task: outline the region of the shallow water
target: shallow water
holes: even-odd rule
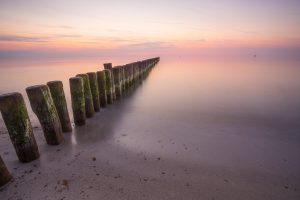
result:
[[[133,92],[122,100],[101,112],[83,128],[76,128],[70,142],[73,149],[96,148],[87,145],[105,142],[111,143],[123,152],[130,152],[135,155],[157,158],[168,162],[164,168],[168,168],[172,163],[189,168],[191,173],[202,173],[203,177],[219,176],[228,183],[228,179],[237,181],[234,188],[242,187],[241,192],[246,188],[250,195],[252,190],[259,191],[263,193],[268,192],[274,199],[279,198],[271,192],[277,189],[284,194],[286,186],[294,191],[289,193],[290,197],[299,197],[300,177],[300,122],[300,62],[263,60],[259,58],[235,59],[225,59],[163,58],[151,72],[147,79]],[[69,108],[70,100],[68,78],[78,73],[101,70],[100,61],[96,59],[88,61],[83,60],[71,61],[62,60],[45,62],[39,61],[32,61],[22,66],[13,65],[13,62],[0,67],[0,93],[11,91],[22,91],[27,102],[24,88],[31,85],[44,83],[51,80],[63,80]],[[140,173],[150,173],[151,169],[143,170],[144,166],[138,160],[135,167],[121,163],[115,160],[115,164],[122,167],[125,171],[136,170]],[[129,62],[121,59],[111,62],[119,64]],[[28,105],[32,122],[37,123]],[[255,199],[265,199],[261,196]],[[188,180],[194,180],[190,176]]]

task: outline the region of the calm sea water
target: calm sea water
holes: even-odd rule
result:
[[[112,138],[116,139],[119,145],[137,152],[146,152],[150,154],[163,156],[167,158],[198,164],[202,162],[213,166],[218,165],[225,166],[229,169],[251,168],[288,177],[296,177],[299,182],[300,159],[299,161],[300,146],[300,63],[295,61],[280,61],[264,60],[260,58],[234,59],[220,59],[166,58],[162,57],[160,63],[154,68],[149,76],[133,94],[125,99],[122,111],[112,130]],[[0,94],[15,91],[22,92],[28,104],[25,87],[45,83],[52,80],[63,80],[65,91],[70,112],[70,96],[68,78],[79,73],[101,70],[103,61],[97,59],[78,60],[30,60],[2,62],[0,68]],[[130,62],[130,60],[115,59],[110,61],[116,64]],[[37,123],[36,119],[28,105],[28,109],[33,122]]]

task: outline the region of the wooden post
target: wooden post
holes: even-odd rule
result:
[[[127,63],[124,67],[125,71],[125,89],[127,90],[129,87],[129,80],[130,76],[129,71],[129,66]]]
[[[121,98],[122,94],[121,78],[121,67],[119,66],[115,66],[117,67],[112,68],[112,71],[114,79],[114,83],[116,91],[116,95],[117,99]]]
[[[71,132],[72,130],[72,128],[68,111],[67,106],[67,104],[63,88],[63,84],[62,81],[51,81],[47,83],[47,84],[50,90],[52,98],[58,114],[61,124],[63,132]]]
[[[99,112],[100,110],[100,106],[99,91],[97,79],[97,76],[95,72],[91,72],[87,73],[87,74],[89,78],[90,86],[93,100],[94,110],[94,111]]]
[[[105,71],[106,82],[106,86],[107,102],[108,104],[112,104],[113,102],[114,96],[113,98],[112,83],[112,78],[111,71],[106,69],[107,70],[103,70]]]
[[[115,89],[114,78],[112,72],[113,66],[112,68],[112,63],[104,63],[103,65],[105,70],[109,70],[111,73],[111,81],[112,95],[113,101],[116,100],[116,93]]]
[[[18,157],[21,162],[29,162],[38,158],[39,158],[39,151],[34,137],[32,128],[25,103],[23,97],[20,93],[11,93],[5,94],[0,96],[0,107],[1,113],[9,134],[11,140],[15,149],[16,153]]]
[[[75,125],[80,126],[84,125],[86,121],[85,103],[84,90],[83,79],[80,77],[72,77],[69,79],[70,87],[71,98],[72,104],[73,116]]]
[[[63,138],[62,129],[56,108],[55,107],[54,103],[47,85],[37,85],[35,86],[27,87],[26,90],[33,111],[36,115],[38,118],[43,129],[44,134],[47,142],[50,145],[57,145],[63,142]]]
[[[105,106],[106,108],[107,102],[106,85],[106,79],[105,72],[103,71],[98,71],[97,74],[97,78],[99,93],[100,102],[100,106],[104,108]]]
[[[124,90],[124,93],[126,89],[125,84],[126,79],[125,78],[125,66],[121,66],[121,79],[122,93]]]
[[[84,91],[85,101],[85,105],[86,117],[89,118],[93,117],[95,113],[94,109],[93,100],[91,92],[91,90],[88,75],[86,74],[78,74],[77,77],[81,77],[83,79]]]
[[[12,175],[11,175],[2,159],[0,155],[0,187],[4,186],[6,184],[12,179]]]
[[[111,70],[112,68],[112,63],[105,63],[103,64],[105,71],[106,69]]]

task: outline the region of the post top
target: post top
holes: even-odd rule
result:
[[[42,84],[41,85],[37,85],[31,86],[26,88],[26,91],[33,91],[41,89],[45,89],[48,87],[46,85]]]
[[[47,82],[47,86],[49,84],[59,84],[63,82],[59,80],[53,80],[55,81],[51,81]]]
[[[9,93],[5,93],[0,95],[0,100],[3,99],[11,97],[15,97],[22,96],[22,94],[18,92],[13,92]]]

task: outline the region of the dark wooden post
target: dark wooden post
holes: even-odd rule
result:
[[[104,108],[105,106],[106,108],[107,102],[106,85],[106,79],[105,72],[103,71],[98,71],[97,73],[97,77],[99,92],[100,102],[100,106]]]
[[[47,84],[50,90],[52,98],[58,114],[61,124],[63,132],[71,132],[72,130],[72,128],[68,111],[67,106],[67,104],[63,88],[63,84],[62,81],[51,81],[47,83]]]
[[[81,77],[83,79],[84,91],[85,99],[85,103],[86,117],[89,118],[93,117],[95,113],[94,109],[93,100],[91,92],[91,90],[88,75],[86,74],[78,74],[77,77]]]
[[[106,86],[107,102],[108,104],[112,104],[114,99],[113,95],[112,86],[112,78],[111,71],[109,70],[104,70],[105,72],[106,82]]]
[[[26,89],[27,94],[29,98],[32,109],[38,118],[43,129],[44,134],[47,142],[50,145],[56,145],[60,144],[63,140],[62,128],[60,122],[57,111],[50,93],[49,89],[47,85],[38,85],[34,86],[28,87]]]
[[[122,94],[121,78],[121,67],[119,66],[115,66],[117,67],[112,68],[112,71],[114,79],[114,83],[116,91],[116,95],[117,99],[121,98]]]
[[[72,77],[69,79],[71,96],[73,115],[75,125],[80,126],[84,125],[86,121],[85,103],[84,90],[83,79],[80,77]]]
[[[11,93],[5,94],[0,96],[0,107],[1,113],[9,134],[11,140],[15,149],[16,153],[18,157],[21,162],[29,162],[38,158],[39,158],[39,151],[34,137],[32,128],[25,103],[23,97],[20,93]]]
[[[94,110],[97,112],[101,111],[100,110],[100,106],[99,91],[97,79],[97,76],[95,72],[91,72],[87,73],[87,74],[89,78],[90,86],[93,100]]]

